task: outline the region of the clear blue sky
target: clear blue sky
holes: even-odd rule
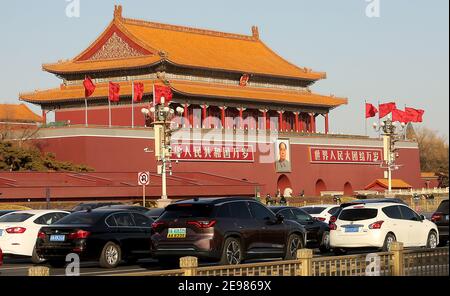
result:
[[[102,31],[112,19],[114,4],[123,4],[124,16],[128,17],[237,33],[250,34],[252,25],[259,25],[261,38],[272,48],[284,57],[298,65],[328,72],[328,78],[312,87],[315,92],[349,97],[349,104],[334,111],[331,116],[331,129],[335,132],[364,134],[364,99],[376,103],[380,101],[396,101],[401,108],[405,105],[426,109],[424,125],[439,131],[449,138],[449,0],[380,0],[380,18],[368,18],[365,13],[368,3],[364,0],[280,0],[276,1],[236,0],[219,1],[207,0],[166,0],[162,1],[134,0],[111,1],[107,0],[80,0],[80,18],[68,18],[65,13],[67,0],[47,0],[31,1],[15,0],[2,3],[0,11],[1,52],[0,59],[0,102],[18,102],[18,92],[55,87],[61,82],[53,75],[41,71],[41,64],[73,57],[88,46]]]

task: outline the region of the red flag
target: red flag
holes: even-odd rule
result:
[[[171,90],[169,86],[158,85],[154,85],[153,98],[154,106],[161,104],[161,98],[164,97],[164,103],[167,104],[172,100],[173,95]]]
[[[379,118],[383,118],[384,117],[390,113],[395,109],[396,109],[396,104],[392,102],[391,103],[381,104],[379,106]]]
[[[373,105],[368,103],[366,103],[366,119],[369,118],[375,117],[378,112],[377,108]]]
[[[423,110],[411,108],[406,107],[405,110],[406,115],[410,122],[423,122],[423,115],[425,111]]]
[[[392,110],[392,121],[395,122],[406,123],[410,122],[407,117],[406,112],[405,112],[401,110],[396,109]]]
[[[134,85],[134,102],[141,102],[144,94],[144,84],[141,82],[135,82]]]
[[[109,82],[109,101],[112,102],[119,102],[120,100],[120,94],[119,96],[120,90],[120,84],[111,82]]]
[[[85,97],[87,98],[91,96],[94,92],[96,88],[96,87],[92,80],[89,76],[86,76],[84,81],[83,83],[85,90]]]

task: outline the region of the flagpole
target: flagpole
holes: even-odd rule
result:
[[[134,128],[134,94],[135,96],[134,89],[134,81],[132,81],[132,99],[131,97],[132,105],[132,128]]]
[[[88,108],[87,99],[85,96],[85,126],[88,127]]]
[[[378,137],[380,140],[381,136],[381,129],[378,129]],[[381,120],[379,115],[378,117],[378,126],[382,125],[381,124]],[[380,101],[378,101],[378,110],[380,110]]]
[[[367,125],[367,113],[365,116],[365,134],[366,138],[368,136]],[[366,111],[367,105],[367,100],[363,101],[365,102],[364,106],[364,110]]]
[[[111,102],[109,97],[108,99],[109,113],[109,127],[111,128],[112,123],[111,122]]]

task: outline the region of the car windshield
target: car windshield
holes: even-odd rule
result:
[[[0,217],[0,223],[17,223],[26,221],[26,220],[35,215],[28,213],[11,213],[4,216]]]
[[[207,218],[211,217],[212,213],[213,207],[212,205],[200,204],[175,204],[167,207],[165,211],[160,218],[163,219],[186,218],[198,217]]]
[[[304,208],[300,208],[309,214],[311,215],[318,214],[322,213],[325,209],[325,207],[302,207]]]
[[[91,212],[76,212],[78,213],[73,213],[65,217],[53,224],[54,225],[93,225],[97,223],[101,218],[104,214],[98,214]]]
[[[348,210],[343,210],[339,216],[339,220],[348,221],[359,221],[372,219],[376,217],[378,213],[378,209],[346,209]]]

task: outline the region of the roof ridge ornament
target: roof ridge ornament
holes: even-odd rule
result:
[[[123,10],[122,5],[115,5],[114,12],[114,19],[118,19],[121,20],[122,18],[122,12]]]
[[[254,38],[259,40],[260,37],[259,30],[258,26],[252,26],[252,34]]]

